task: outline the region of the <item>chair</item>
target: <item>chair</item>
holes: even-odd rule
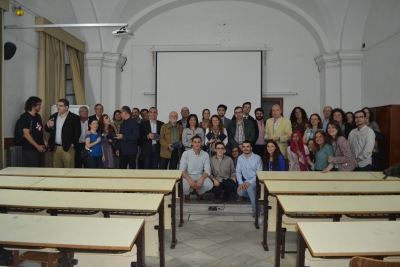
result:
[[[350,263],[349,267],[400,267],[400,263],[399,261],[393,262],[395,261],[389,261],[377,260],[368,258],[360,257],[353,257],[350,262]]]
[[[54,267],[58,266],[58,264],[57,259],[62,257],[62,256],[61,252],[52,253],[52,252],[29,251],[26,252],[21,255],[19,255],[19,251],[15,249],[14,254],[14,265],[12,266],[19,266],[19,264],[25,261],[30,261],[37,262],[41,264],[41,267]]]

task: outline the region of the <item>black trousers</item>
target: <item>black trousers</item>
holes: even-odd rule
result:
[[[81,161],[80,156],[80,151],[85,148],[85,143],[79,143],[74,146],[75,152],[75,168],[82,168],[82,164],[84,168],[88,168],[88,166],[87,161]]]
[[[263,159],[265,149],[265,145],[254,145],[253,149],[252,151],[256,154],[260,156],[263,161]]]
[[[232,192],[235,191],[236,183],[236,182],[229,178],[230,179],[223,180],[220,184],[219,186],[215,186],[212,188],[212,192],[213,192],[215,196],[220,196],[223,190],[224,190],[224,196],[229,197]]]
[[[25,160],[26,166],[27,167],[44,167],[44,153],[42,153],[37,150],[22,150],[22,153]]]
[[[119,169],[127,169],[127,168],[129,164],[129,169],[136,169],[136,154],[131,154],[127,155],[120,152],[119,157]]]
[[[178,165],[179,158],[178,153],[178,149],[177,151],[176,149],[172,151],[171,157],[170,159],[166,158],[160,157],[159,162],[159,168],[167,170],[168,168],[168,163],[169,165],[169,169],[172,170],[176,170]]]

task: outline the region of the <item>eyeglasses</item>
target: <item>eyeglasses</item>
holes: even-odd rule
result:
[[[360,119],[364,118],[364,116],[355,116],[355,119]]]

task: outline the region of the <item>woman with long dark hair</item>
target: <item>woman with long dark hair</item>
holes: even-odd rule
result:
[[[215,153],[215,144],[218,142],[223,142],[225,146],[227,145],[228,141],[227,131],[226,130],[223,126],[221,118],[217,115],[213,115],[210,120],[207,128],[205,134],[205,145],[210,147],[210,153],[212,157]]]
[[[334,108],[336,109],[332,110],[330,117],[330,121],[334,120],[338,122],[341,128],[345,138],[347,139],[349,134],[350,134],[351,130],[352,130],[358,127],[347,123],[347,119],[346,115],[343,110],[339,108]]]
[[[309,121],[309,128],[308,128],[304,131],[303,142],[304,143],[305,143],[309,140],[313,139],[314,135],[314,133],[318,130],[323,129],[322,121],[320,116],[316,113],[315,113],[311,115]]]
[[[109,116],[107,114],[103,114],[99,119],[99,126],[101,130],[102,134],[102,142],[103,152],[105,157],[105,161],[103,163],[103,167],[106,168],[112,169],[116,167],[116,158],[114,150],[116,150],[115,147],[116,143],[114,138],[116,133],[115,129],[114,128],[111,124],[111,120]]]
[[[364,111],[366,115],[365,119],[366,125],[372,129],[373,130],[377,132],[381,132],[380,128],[376,121],[374,119],[374,113],[370,108],[366,107],[365,106],[362,110]]]
[[[315,161],[315,156],[317,152],[317,150],[313,139],[309,139],[311,140],[308,140],[306,144],[309,150],[310,154],[309,153],[309,158],[313,164]],[[309,166],[311,167],[310,164]],[[307,161],[308,163],[308,160]]]
[[[341,128],[338,122],[334,121],[330,121],[327,125],[327,142],[333,146],[334,152],[334,157],[328,155],[328,162],[333,162],[337,167],[339,171],[353,171],[357,167],[357,163],[351,152],[349,144],[346,138],[344,138]]]
[[[264,170],[269,171],[286,171],[286,167],[285,160],[280,150],[278,145],[275,141],[271,140],[270,140],[266,142],[266,147],[264,155]]]
[[[287,152],[289,164],[289,171],[308,171],[307,162],[307,158],[309,155],[309,151],[307,147],[303,143],[302,137],[301,133],[297,130],[294,130],[291,135],[290,142],[290,147],[287,148]]]
[[[334,164],[333,162],[329,163],[328,158],[329,156],[333,157],[334,155],[333,146],[326,142],[327,133],[323,130],[319,130],[315,133],[314,138],[314,144],[316,144],[317,153],[315,155],[315,162],[312,162],[308,157],[308,162],[314,171],[321,171],[322,173],[326,173],[333,169],[334,168]]]
[[[349,123],[351,125],[355,125],[355,118],[353,112],[349,111],[350,112],[346,112],[347,123]]]
[[[295,107],[292,111],[290,116],[290,120],[292,124],[292,129],[293,131],[296,130],[300,131],[300,133],[304,133],[305,129],[308,128],[308,118],[306,113],[304,109],[300,107]]]

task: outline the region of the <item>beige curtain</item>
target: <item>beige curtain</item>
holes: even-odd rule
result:
[[[66,92],[65,85],[66,87],[65,66],[65,47],[64,43],[49,35],[43,32],[39,32],[40,41],[39,54],[38,83],[38,96],[43,100],[42,105],[41,114],[43,122],[46,123],[50,115],[50,108],[52,104],[57,104],[58,100],[66,97]]]
[[[86,105],[86,102],[84,88],[84,54],[81,52],[69,46],[67,46],[67,50],[69,55],[71,72],[76,102],[76,104],[81,105]]]

